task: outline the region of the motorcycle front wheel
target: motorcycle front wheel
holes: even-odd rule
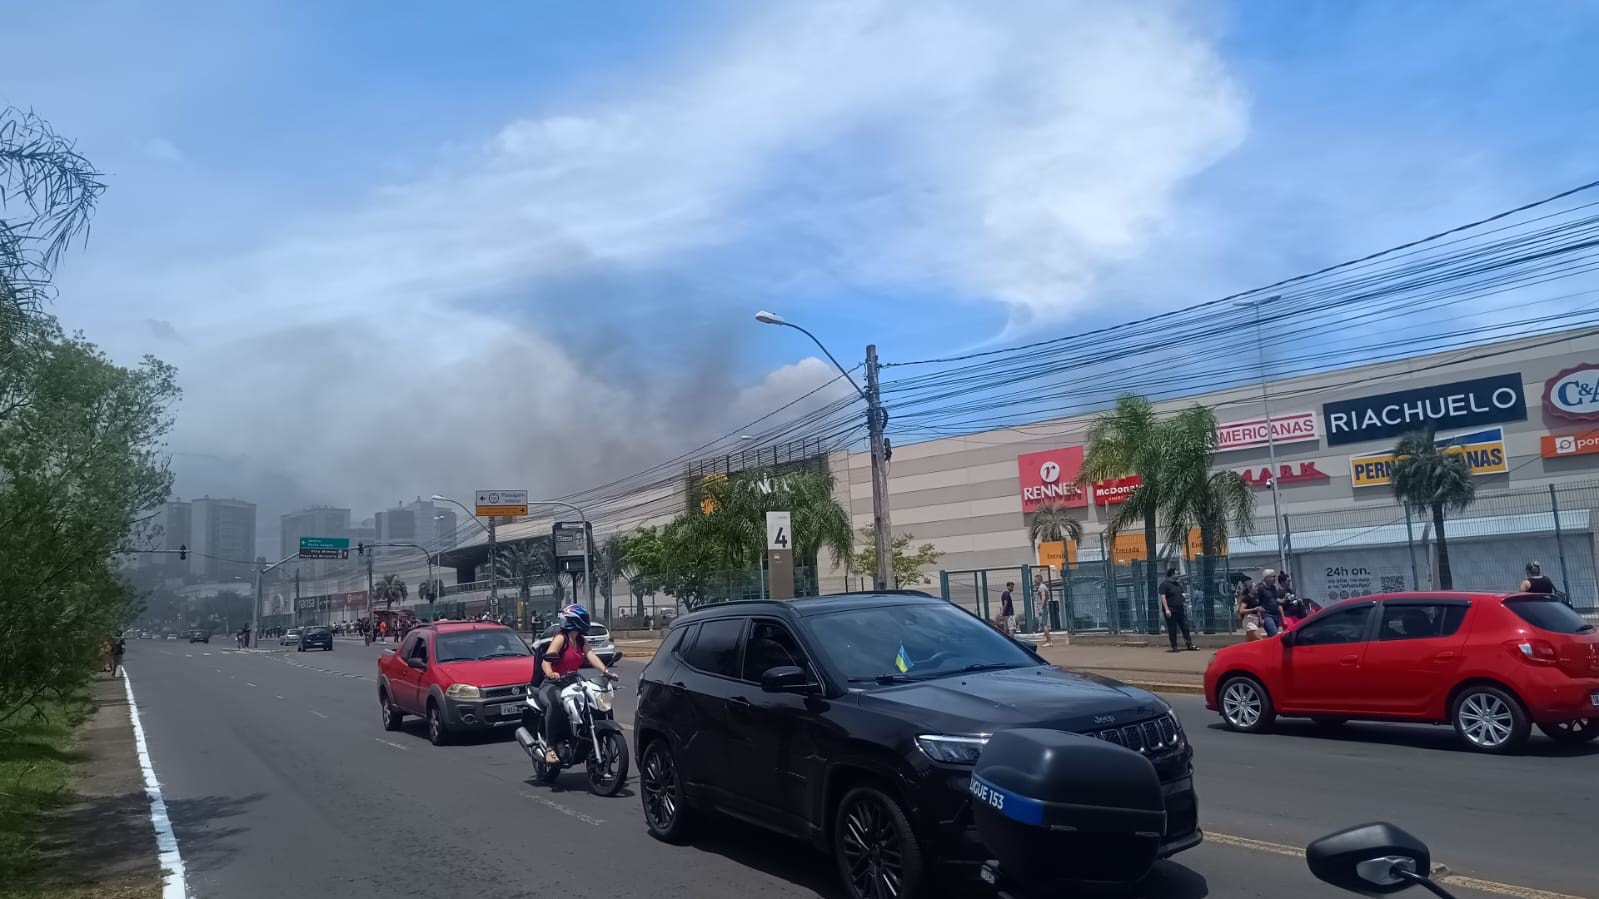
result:
[[[626,783],[629,767],[628,749],[621,732],[607,731],[599,735],[599,753],[597,757],[591,754],[587,764],[590,789],[596,796],[609,797],[616,795]]]

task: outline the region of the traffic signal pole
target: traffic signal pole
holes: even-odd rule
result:
[[[289,555],[270,565],[262,567],[257,567],[255,574],[255,581],[254,600],[252,605],[251,626],[251,637],[253,641],[258,630],[258,626],[261,603],[262,583],[263,575],[284,564],[299,557],[298,550],[293,554]]]

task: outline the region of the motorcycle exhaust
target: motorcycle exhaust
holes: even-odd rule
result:
[[[518,743],[525,751],[531,754],[535,749],[536,745],[536,741],[533,735],[529,733],[525,727],[518,727],[515,733],[515,737]]]

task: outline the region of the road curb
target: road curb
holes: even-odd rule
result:
[[[1182,695],[1204,695],[1204,688],[1202,684],[1178,683],[1158,680],[1146,677],[1142,678],[1121,676],[1119,672],[1103,669],[1099,670],[1084,668],[1064,668],[1060,669],[1069,673],[1093,675],[1111,678],[1127,685],[1152,692]]]

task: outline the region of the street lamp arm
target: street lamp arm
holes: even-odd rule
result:
[[[867,394],[825,346],[817,337],[804,327],[785,320],[778,320],[771,323],[789,327],[799,331],[809,337],[813,342],[826,356],[851,385],[862,399],[867,399]]]
[[[435,494],[430,498],[436,501],[441,501],[448,502],[456,506],[466,513],[469,519],[476,524],[486,532],[488,532],[488,528],[478,519],[474,510],[470,509],[457,500],[439,494]]]

